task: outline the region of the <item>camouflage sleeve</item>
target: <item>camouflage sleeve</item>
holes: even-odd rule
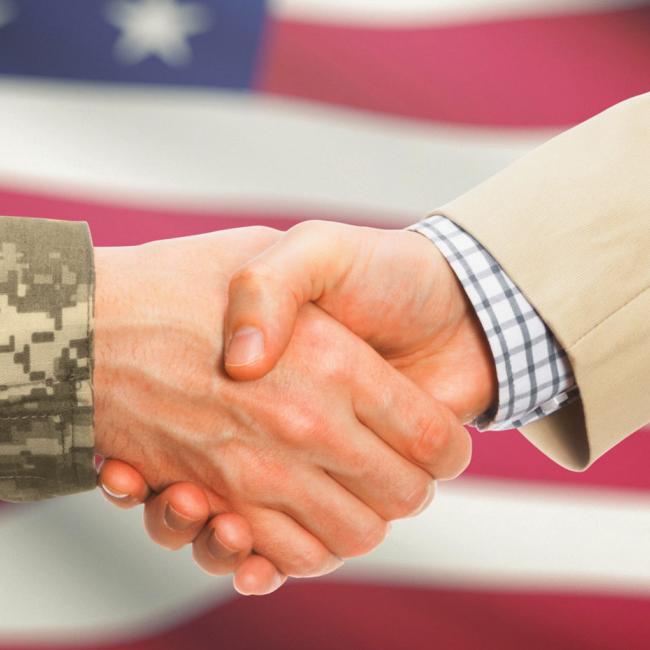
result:
[[[95,487],[91,360],[92,338],[93,258],[89,232],[86,224],[37,219],[0,217],[0,499],[15,501],[30,501],[87,490]]]

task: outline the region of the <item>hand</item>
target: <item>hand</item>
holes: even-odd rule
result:
[[[277,570],[274,565],[253,551],[253,533],[247,520],[239,514],[226,512],[215,515],[202,488],[192,483],[182,482],[171,485],[158,494],[152,493],[144,478],[137,470],[126,463],[115,459],[107,459],[101,465],[98,482],[107,500],[122,509],[129,509],[144,503],[144,519],[145,527],[152,540],[162,547],[172,550],[177,550],[188,544],[193,544],[195,562],[208,573],[214,575],[234,573],[233,585],[241,595],[265,595],[274,591],[286,582],[286,577]],[[207,535],[208,545],[202,543]]]
[[[312,301],[351,331],[366,341],[395,367],[429,393],[449,406],[462,421],[469,421],[487,410],[496,400],[497,388],[494,362],[482,327],[455,274],[435,245],[418,233],[375,229],[328,222],[306,222],[291,229],[271,247],[239,268],[230,283],[228,308],[226,314],[226,370],[231,377],[240,380],[259,378],[274,367],[291,339],[297,315],[302,305]]]
[[[367,552],[384,538],[386,521],[419,510],[431,497],[431,476],[453,476],[469,461],[469,436],[448,410],[440,406],[383,362],[371,349],[314,308],[304,310],[298,319],[293,339],[277,368],[261,381],[234,384],[220,372],[222,323],[229,277],[235,268],[277,239],[277,233],[264,229],[248,229],[130,248],[97,250],[95,358],[96,428],[98,453],[127,460],[158,491],[176,481],[192,481],[204,490],[210,514],[232,512],[247,519],[257,555],[248,556],[237,568],[261,564],[280,581],[284,575],[315,575],[337,567],[341,558]],[[221,570],[223,565],[211,561],[210,547],[212,527],[194,539],[195,554],[203,565]]]
[[[152,539],[160,545],[173,551],[194,542],[194,554],[196,562],[211,574],[235,573],[233,582],[237,591],[245,595],[262,595],[272,592],[287,580],[269,561],[259,555],[251,555],[253,547],[253,535],[248,521],[240,515],[226,512],[214,515],[206,526],[209,517],[213,514],[206,493],[197,485],[183,482],[174,484],[157,494],[152,494],[142,475],[127,463],[114,459],[108,459],[102,463],[98,481],[107,500],[123,510],[145,503],[144,518],[145,527]],[[207,545],[197,538],[200,532],[207,540]]]

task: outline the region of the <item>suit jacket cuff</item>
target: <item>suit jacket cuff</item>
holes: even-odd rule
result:
[[[582,399],[545,418],[523,427],[522,434],[561,465],[576,470],[585,469],[617,443],[649,422],[648,386],[650,382],[650,266],[647,253],[650,247],[648,172],[650,167],[650,93],[625,101],[550,141],[436,212],[449,218],[483,244],[492,254],[544,320],[568,355]]]

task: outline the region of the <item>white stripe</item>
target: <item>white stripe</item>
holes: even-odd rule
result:
[[[0,85],[0,185],[12,184],[21,188],[162,207],[189,207],[203,211],[228,206],[259,208],[262,213],[275,209],[330,211],[343,215],[372,212],[389,224],[413,222],[433,208],[472,187],[549,136],[549,132],[511,132],[441,127],[285,100],[215,92],[11,81],[4,79]]]
[[[450,22],[516,18],[531,16],[559,15],[576,12],[592,13],[645,5],[644,0],[271,0],[272,11],[282,18],[310,22],[325,22],[368,25],[441,24]]]
[[[340,575],[379,581],[499,589],[509,588],[574,590],[650,595],[650,566],[647,547],[650,539],[650,496],[636,493],[547,485],[533,485],[472,479],[462,479],[442,486],[441,493],[432,507],[420,517],[395,524],[390,539],[368,558],[351,561]],[[158,628],[171,626],[232,596],[228,579],[208,578],[190,565],[188,553],[170,553],[154,547],[143,532],[140,512],[122,512],[105,504],[97,492],[40,504],[0,518],[0,556],[4,558],[2,588],[0,595],[0,639],[45,639],[50,643],[89,639],[104,640],[154,633]]]
[[[528,484],[503,481],[464,478],[453,483],[440,484],[441,492],[431,508],[419,518],[396,522],[390,538],[376,555],[370,555],[348,569],[352,575],[384,580],[387,574],[401,582],[440,583],[469,587],[542,589],[591,591],[622,594],[650,596],[650,563],[648,559],[650,540],[650,494],[548,484]]]
[[[170,627],[189,619],[199,611],[236,596],[229,579],[208,576],[194,566],[188,548],[173,554],[153,544],[144,531],[141,511],[122,511],[110,506],[97,491],[38,504],[13,507],[0,517],[0,555],[3,559],[0,599],[0,643],[19,637],[54,644],[57,640],[80,641],[85,639],[130,637],[162,627]]]

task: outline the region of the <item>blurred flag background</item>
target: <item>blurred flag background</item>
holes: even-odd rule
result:
[[[118,245],[259,223],[285,228],[303,219],[324,218],[387,227],[403,227],[484,179],[552,135],[625,98],[650,90],[650,5],[631,0],[0,0],[0,214],[88,220],[97,245]],[[395,525],[390,539],[373,555],[353,562],[332,578],[290,583],[275,595],[259,599],[236,597],[228,580],[202,575],[185,552],[172,554],[152,546],[144,534],[139,512],[121,513],[93,493],[30,506],[4,506],[0,512],[0,648],[251,649],[639,649],[650,648],[650,430],[637,433],[584,474],[571,474],[554,466],[514,432],[475,434],[475,459],[464,478],[441,486],[439,498],[423,516]]]

